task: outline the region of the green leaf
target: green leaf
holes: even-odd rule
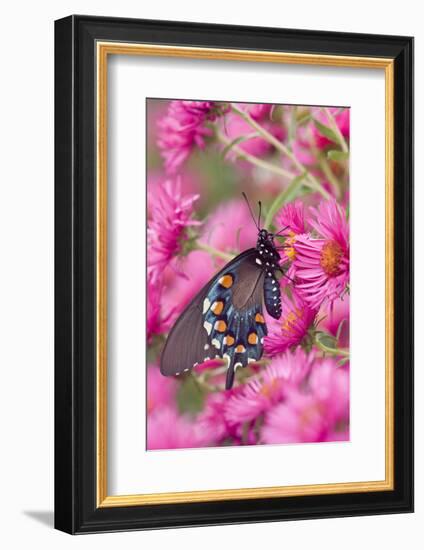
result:
[[[321,134],[323,135],[332,141],[336,143],[339,141],[337,136],[333,130],[316,119],[313,119],[314,124]]]
[[[335,350],[337,342],[335,338],[331,335],[321,332],[316,334],[316,338],[321,346],[329,350]]]
[[[182,382],[177,393],[177,402],[180,413],[189,413],[194,414],[202,410],[205,397],[205,392],[196,382],[193,375],[188,375]]]
[[[224,158],[225,158],[230,151],[234,146],[236,146],[245,141],[258,137],[260,135],[256,132],[250,134],[239,136],[230,142],[223,150],[221,154],[223,159]]]
[[[271,225],[274,217],[277,212],[282,206],[288,202],[292,201],[297,196],[300,189],[303,181],[306,175],[306,171],[304,173],[294,178],[290,183],[275,199],[267,213],[266,218],[264,224],[264,228],[268,230]]]
[[[349,156],[349,153],[343,151],[335,150],[331,150],[327,152],[327,158],[334,161],[341,162],[348,160]]]

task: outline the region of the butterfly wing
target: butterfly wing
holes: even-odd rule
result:
[[[239,367],[245,367],[249,362],[259,360],[263,351],[263,338],[266,334],[266,326],[262,313],[263,271],[256,261],[257,255],[256,249],[249,249],[232,260],[201,290],[176,321],[168,337],[161,359],[161,372],[165,375],[174,375],[190,369],[210,358],[223,358],[227,365],[226,389],[232,388],[235,370]]]

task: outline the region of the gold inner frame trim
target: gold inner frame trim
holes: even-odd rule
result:
[[[97,229],[97,338],[96,344],[97,376],[97,507],[112,507],[246,499],[383,491],[394,490],[394,262],[394,96],[394,60],[389,58],[360,57],[227,49],[190,47],[98,41],[96,45],[97,65]],[[386,301],[385,325],[386,332],[385,357],[385,479],[377,481],[363,481],[357,482],[213,490],[109,496],[107,492],[107,63],[109,55],[130,55],[255,62],[358,68],[383,69],[385,73],[385,125],[386,129],[385,156],[385,231]]]

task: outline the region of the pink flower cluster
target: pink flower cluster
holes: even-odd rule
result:
[[[195,418],[179,413],[176,404],[176,386],[162,377],[156,367],[150,366],[148,370],[148,449],[214,446],[224,444],[241,445],[330,441],[349,440],[349,371],[347,367],[338,367],[334,359],[321,359],[298,348],[295,352],[281,355],[278,359],[255,375],[245,384],[227,392],[209,393],[205,399],[204,408]]]
[[[162,159],[162,167],[148,172],[147,293],[147,334],[149,365],[147,373],[147,449],[164,449],[214,446],[345,441],[349,439],[349,279],[350,261],[348,199],[349,195],[348,163],[345,152],[349,144],[349,109],[180,100],[167,102],[166,111],[149,136],[149,150],[156,151],[155,163]],[[302,185],[277,212],[272,222],[280,249],[281,265],[286,275],[280,278],[282,314],[278,321],[264,313],[268,331],[261,360],[238,370],[234,388],[224,391],[225,367],[220,359],[213,359],[174,379],[162,377],[158,367],[161,350],[174,321],[196,294],[232,256],[255,245],[258,232],[240,193],[246,191],[252,204],[261,199],[266,213],[280,194],[285,193],[290,182],[276,175],[275,168],[281,166],[294,177],[301,173],[298,165],[273,144],[272,139],[279,141],[292,151],[305,173],[320,183],[320,193],[312,186]],[[202,150],[188,172],[187,161],[196,150]],[[252,121],[265,131],[260,133],[251,125]],[[199,163],[199,173],[191,171]],[[335,149],[340,155],[327,155]]]

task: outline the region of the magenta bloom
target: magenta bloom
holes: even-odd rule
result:
[[[170,322],[171,318],[174,313],[174,309],[172,307],[164,316],[162,313],[162,300],[163,284],[161,278],[155,278],[152,273],[148,273],[147,280],[147,339],[149,343],[153,336],[165,333],[170,327]]]
[[[207,446],[208,442],[205,434],[201,434],[196,424],[192,422],[186,417],[179,415],[173,407],[163,407],[156,410],[147,417],[147,450],[187,448]]]
[[[236,103],[237,107],[242,110],[248,113],[253,119],[259,121],[268,118],[269,115],[273,106],[272,104],[254,103]]]
[[[289,387],[285,400],[267,413],[262,431],[262,442],[274,444],[282,443],[319,442],[323,441],[346,440],[349,436],[349,378],[347,369],[338,368],[334,360],[326,360],[313,366],[306,389],[302,390],[294,385]]]
[[[225,417],[225,409],[229,399],[229,397],[234,392],[228,391],[212,393],[207,396],[206,403],[204,409],[195,421],[197,422],[199,431],[202,433],[208,434],[208,438],[215,443],[219,443],[224,439],[234,434],[234,430],[230,426]]]
[[[289,394],[285,402],[277,405],[267,416],[261,434],[263,443],[270,444],[296,443],[305,442],[315,442],[324,441],[328,432],[328,426],[319,402],[313,395],[308,395],[301,392],[294,387]]]
[[[201,241],[221,251],[240,251],[255,246],[257,235],[257,230],[254,224],[244,201],[238,200],[234,200],[222,204],[210,215],[202,228],[202,232]]]
[[[264,349],[267,355],[273,357],[284,352],[293,347],[301,344],[314,320],[318,309],[313,308],[306,302],[302,298],[296,290],[292,288],[291,299],[283,289],[281,298],[282,302],[282,315],[280,319],[267,318],[268,334],[264,339]]]
[[[275,218],[275,223],[278,231],[286,227],[286,229],[281,234],[287,237],[285,244],[286,248],[283,250],[283,254],[289,261],[293,261],[295,254],[294,244],[296,240],[297,235],[305,233],[306,229],[305,210],[305,205],[298,199],[293,202],[286,204],[277,214]]]
[[[214,111],[215,103],[208,101],[182,101],[176,100],[169,103],[167,115],[158,121],[158,138],[157,143],[165,163],[165,168],[168,173],[175,173],[192,152],[193,148],[197,147],[203,149],[205,145],[205,137],[212,135],[212,130],[204,124],[209,120],[214,120],[216,115]]]
[[[151,198],[149,208],[148,231],[148,272],[153,274],[155,280],[168,265],[172,259],[180,250],[180,242],[184,235],[185,229],[190,226],[198,225],[200,223],[192,219],[193,205],[199,195],[190,195],[182,196],[180,180],[172,181],[168,180],[156,189],[155,193]]]
[[[332,302],[343,294],[349,281],[349,227],[344,209],[337,204],[335,200],[321,202],[317,209],[310,208],[315,217],[310,219],[309,223],[316,231],[321,238],[315,238],[305,235],[298,236],[294,245],[295,252],[294,265],[296,272],[297,283],[296,288],[302,293],[302,298],[314,308],[319,308],[324,301]]]
[[[350,120],[349,109],[341,109],[332,107],[328,109],[335,121],[343,137],[348,140],[350,131]],[[322,149],[333,143],[327,136],[323,135],[317,127],[313,124],[313,133],[316,146],[320,149]],[[326,126],[330,127],[330,123],[328,118],[324,112],[320,109],[314,109],[314,118]]]
[[[298,199],[285,205],[276,215],[275,222],[277,226],[277,231],[287,226],[287,229],[281,234],[285,235],[300,234],[305,233],[306,229],[305,214],[305,206],[301,200]]]
[[[223,125],[223,129],[227,137],[232,141],[240,137],[254,135],[255,131],[250,124],[241,118],[238,114],[230,112],[226,117]],[[238,143],[238,147],[244,151],[254,156],[262,157],[272,152],[273,147],[268,141],[261,137],[255,136]],[[261,121],[261,126],[279,140],[283,140],[286,134],[284,127],[279,124],[275,124],[267,120]],[[264,108],[254,110],[255,116],[253,116],[248,107],[246,110],[250,112],[252,118],[257,118],[264,112]]]
[[[216,266],[214,261],[208,253],[200,250],[193,250],[183,257],[178,259],[177,272],[169,270],[167,273],[167,286],[163,293],[163,300],[165,304],[171,304],[176,314],[180,314],[197,293],[211,278],[216,272]]]
[[[175,406],[175,398],[177,387],[177,383],[174,378],[164,377],[157,366],[153,365],[149,365],[147,369],[147,410],[149,414],[164,407],[170,407]]]
[[[287,391],[287,385],[298,384],[305,379],[311,368],[313,359],[312,355],[307,354],[300,349],[293,353],[287,353],[273,360],[271,364],[260,372],[260,374],[241,387],[239,392],[235,393],[228,401],[225,411],[225,417],[230,424],[239,424],[254,420],[261,414],[269,410],[283,399]]]
[[[350,308],[349,303],[350,301],[348,293],[341,298],[338,298],[332,302],[325,303],[318,313],[317,318],[323,318],[319,325],[319,328],[324,330],[334,336],[338,336],[338,347],[347,348],[349,347],[349,324]]]

